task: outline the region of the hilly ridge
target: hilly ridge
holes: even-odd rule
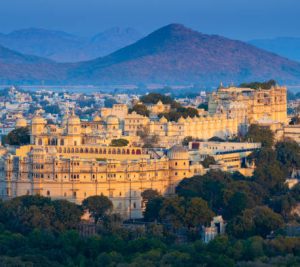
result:
[[[140,33],[131,28],[124,28],[116,27],[114,28],[108,29],[90,38],[85,36],[85,38],[70,34],[65,32],[41,29],[37,28],[31,28],[19,30],[6,34],[0,34],[0,45],[4,46],[10,49],[26,54],[37,55],[35,56],[43,57],[60,62],[74,62],[93,59],[98,57],[107,55],[116,50],[133,43],[142,37]]]
[[[221,81],[226,84],[274,79],[283,84],[300,84],[300,63],[292,61],[243,42],[229,39],[221,36],[203,34],[185,27],[179,24],[171,24],[157,30],[136,42],[114,52],[107,56],[92,60],[73,63],[60,63],[34,56],[24,55],[3,47],[0,50],[0,82],[19,83],[38,83],[42,82],[54,84],[85,84],[104,85],[152,83],[165,84],[189,84],[194,83],[206,86],[216,86]]]

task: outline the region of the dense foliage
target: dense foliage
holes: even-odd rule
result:
[[[147,116],[147,118],[150,114],[149,110],[147,109],[146,105],[145,105],[142,103],[138,103],[136,104],[131,108],[129,109],[129,113],[135,112],[140,115],[145,116]]]
[[[110,145],[113,146],[119,147],[126,146],[129,144],[129,141],[125,139],[120,138],[118,139],[114,139],[112,140]]]
[[[208,267],[259,266],[265,267],[274,266],[300,266],[300,237],[291,230],[294,224],[299,227],[300,218],[291,212],[300,200],[300,184],[289,190],[284,182],[294,168],[299,168],[300,147],[293,141],[285,140],[275,143],[266,142],[262,149],[253,153],[247,160],[256,162],[256,169],[252,177],[245,177],[239,173],[227,173],[220,171],[210,171],[204,175],[182,180],[176,188],[176,196],[162,197],[157,191],[149,189],[142,193],[143,203],[146,207],[144,214],[144,225],[131,225],[125,228],[117,214],[111,214],[112,204],[108,198],[101,195],[87,198],[81,206],[62,200],[57,200],[36,196],[24,196],[0,203],[0,266],[86,266],[90,267],[103,266],[204,266]],[[227,223],[226,234],[219,236],[208,244],[204,244],[201,240],[200,232],[201,226],[208,225],[215,214],[223,216]],[[96,236],[86,236],[78,225],[84,210],[89,212],[95,221]],[[258,128],[256,132],[261,139],[263,128]]]
[[[22,145],[26,145],[30,143],[30,137],[29,128],[27,127],[21,127],[13,130],[4,138],[4,143],[6,144],[19,146]]]
[[[244,88],[261,89],[270,89],[275,86],[276,86],[276,81],[271,79],[271,80],[264,82],[259,82],[243,83],[238,86]]]
[[[263,147],[269,147],[273,146],[274,142],[274,133],[267,127],[260,126],[256,124],[252,124],[249,128],[247,133],[244,139],[245,139],[245,141],[257,142],[261,143]]]

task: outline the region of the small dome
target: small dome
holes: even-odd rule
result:
[[[27,127],[27,122],[24,118],[21,118],[17,119],[15,127],[18,128],[23,127]]]
[[[81,123],[81,122],[78,116],[73,112],[72,114],[68,119],[68,124],[71,125],[77,125]]]
[[[185,119],[181,116],[178,121],[180,123],[184,123],[185,121]]]
[[[38,114],[36,115],[32,118],[32,124],[46,124],[46,120]]]
[[[112,115],[111,115],[107,117],[106,122],[108,124],[119,124],[119,120],[116,116]]]
[[[102,120],[100,116],[96,115],[93,119],[94,122],[97,122]]]
[[[174,159],[181,160],[188,160],[189,158],[188,150],[184,147],[180,145],[174,145],[168,152],[168,158],[174,160]]]
[[[165,116],[161,117],[159,121],[161,122],[159,123],[167,123],[169,121],[164,117]]]

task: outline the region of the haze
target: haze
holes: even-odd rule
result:
[[[22,28],[34,27],[65,31],[84,36],[91,35],[108,28],[116,26],[135,28],[145,34],[162,26],[174,22],[181,23],[205,33],[214,33],[237,39],[246,40],[257,38],[266,38],[282,36],[300,37],[299,29],[300,7],[300,1],[296,0],[188,0],[181,1],[177,0],[154,0],[148,1],[134,0],[27,0],[2,0],[0,6],[0,31],[5,33]]]

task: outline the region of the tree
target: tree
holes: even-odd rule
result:
[[[63,200],[57,200],[53,201],[49,198],[38,196],[21,196],[7,201],[0,206],[0,222],[6,225],[9,229],[23,233],[27,233],[34,229],[39,229],[57,232],[65,231],[72,229],[76,229],[82,215],[81,207],[73,203]]]
[[[146,207],[144,213],[144,219],[149,222],[152,221],[160,221],[160,212],[164,199],[163,197],[156,197],[151,199],[147,202]]]
[[[148,104],[155,104],[160,101],[164,104],[172,104],[173,100],[170,96],[162,95],[164,94],[154,93],[150,93],[146,95],[140,97],[140,101],[143,103]]]
[[[137,134],[141,139],[144,144],[143,147],[147,148],[151,148],[158,144],[159,140],[159,136],[155,134],[153,135],[150,134],[150,130],[149,127],[145,126],[137,132]]]
[[[240,84],[239,87],[244,88],[248,88],[257,89],[261,88],[262,89],[270,89],[275,86],[276,86],[276,81],[271,79],[271,80],[264,82],[258,82],[244,83]]]
[[[99,195],[101,196],[91,196],[82,201],[82,205],[84,209],[88,210],[94,219],[96,224],[100,221],[99,220],[104,218],[104,216],[112,211],[113,205],[110,199],[107,197],[103,195]]]
[[[278,142],[277,143],[275,147],[276,155],[277,159],[282,165],[286,170],[286,174],[288,175],[294,168],[299,168],[300,166],[300,147],[295,141],[287,139],[286,140]]]
[[[6,143],[10,145],[14,145],[18,146],[25,145],[30,143],[30,137],[29,128],[27,127],[21,127],[13,130],[7,135],[4,141]]]
[[[160,210],[159,214],[162,220],[166,222],[171,224],[174,229],[177,229],[184,225],[184,220],[185,211],[184,202],[184,198],[176,196],[164,199],[162,206]]]
[[[125,139],[119,138],[121,139],[113,139],[111,142],[110,146],[114,146],[118,147],[127,146],[129,143],[129,141]]]
[[[146,106],[142,103],[138,103],[133,106],[133,107],[129,109],[129,113],[135,112],[140,115],[144,116],[149,117],[150,113]]]
[[[206,101],[205,103],[201,103],[198,107],[198,109],[205,109],[203,110],[208,111],[208,104]]]
[[[234,218],[228,225],[228,232],[232,235],[238,238],[244,238],[257,235],[264,237],[271,233],[271,231],[277,230],[282,227],[284,223],[282,217],[278,214],[274,212],[269,208],[264,206],[260,206],[252,209],[246,209],[241,215]]]
[[[203,161],[200,163],[202,164],[204,168],[209,168],[210,165],[216,164],[216,162],[214,158],[215,157],[213,157],[209,155],[207,155]]]
[[[272,147],[274,143],[274,134],[270,128],[262,126],[257,125],[255,124],[251,124],[245,137],[245,140],[250,140],[253,142],[260,142],[262,145],[262,147]]]
[[[141,194],[141,195],[143,199],[144,200],[148,202],[149,201],[160,196],[160,195],[157,190],[149,189],[144,190]]]
[[[214,213],[208,206],[207,202],[201,198],[196,197],[198,198],[193,198],[187,201],[186,208],[186,210],[184,218],[184,223],[189,227],[197,227],[208,224],[212,219],[215,214]]]
[[[182,142],[183,147],[184,146],[188,146],[189,142],[193,141],[193,138],[190,136],[188,136],[184,138]]]

